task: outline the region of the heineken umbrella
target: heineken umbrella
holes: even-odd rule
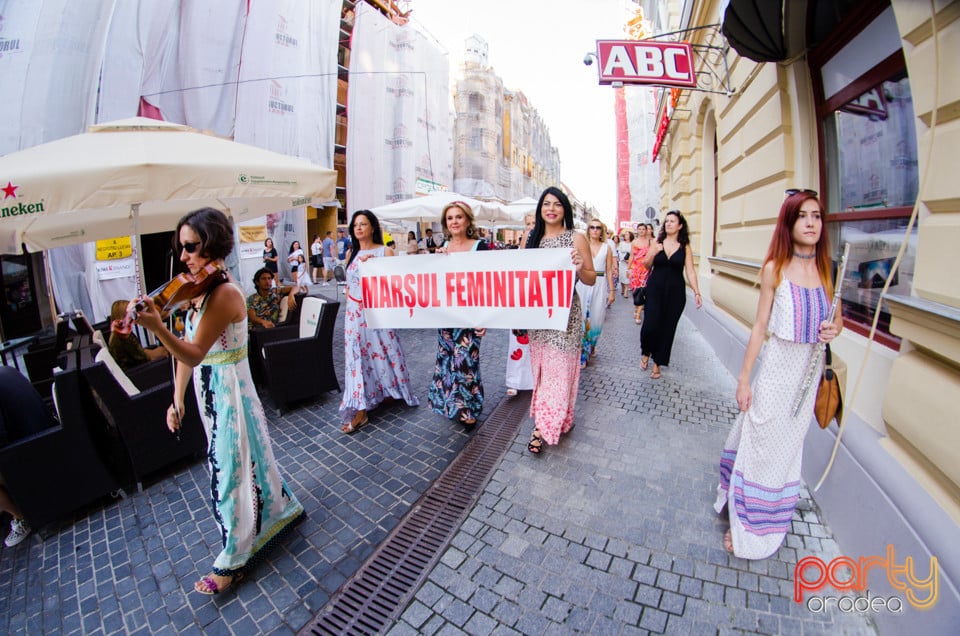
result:
[[[177,219],[190,210],[207,206],[222,210],[237,221],[307,205],[321,205],[335,198],[336,172],[298,158],[223,139],[186,126],[144,118],[133,118],[89,127],[88,132],[11,153],[0,158],[0,253],[19,253],[23,242],[31,252],[114,237],[173,230]]]
[[[477,221],[490,222],[513,221],[500,203],[483,201],[447,191],[441,191],[385,205],[371,208],[372,212],[381,220],[392,221],[411,220],[422,221],[440,221],[443,208],[452,203],[458,201],[463,202],[470,206]]]

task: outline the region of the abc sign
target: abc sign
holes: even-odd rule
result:
[[[662,42],[650,40],[597,40],[597,52],[599,79],[600,85],[608,85],[614,82],[638,84],[662,85],[695,88],[696,83],[691,45],[687,42]]]

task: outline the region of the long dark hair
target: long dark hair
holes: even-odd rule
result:
[[[544,190],[539,199],[536,210],[534,228],[531,230],[527,239],[526,248],[538,248],[545,232],[545,224],[542,217],[542,206],[546,196],[552,194],[560,201],[564,209],[564,216],[563,227],[570,230],[574,227],[572,206],[567,196],[558,187],[550,186]]]
[[[687,223],[681,212],[678,210],[670,210],[665,215],[664,220],[657,238],[657,242],[662,244],[666,236],[665,222],[667,216],[674,215],[680,224],[680,228],[677,239],[681,247],[685,247],[690,243]]]
[[[365,216],[370,224],[372,229],[372,240],[375,245],[384,245],[381,228],[379,221],[375,215],[369,210],[363,209],[355,211],[351,218],[348,228],[351,240],[351,252],[345,268],[348,267],[357,256],[360,249],[359,242],[354,233],[354,222],[359,215]]]

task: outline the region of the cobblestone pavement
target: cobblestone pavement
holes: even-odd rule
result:
[[[815,614],[793,600],[793,569],[798,559],[809,554],[830,559],[840,552],[805,490],[784,545],[772,559],[750,562],[727,555],[721,544],[727,522],[713,513],[720,450],[735,413],[735,382],[690,322],[682,320],[670,366],[657,382],[639,371],[639,332],[628,301],[620,297],[608,317],[596,357],[582,374],[575,430],[556,447],[547,447],[539,458],[525,452],[533,420],[526,422],[475,507],[390,634],[628,634],[659,633],[868,634],[876,631],[864,618],[842,614]]]
[[[627,301],[620,298],[610,313],[597,357],[582,377],[576,430],[537,459],[524,452],[532,423],[527,421],[474,509],[392,633],[717,633],[873,633],[871,626],[854,616],[815,615],[791,600],[793,564],[805,554],[835,557],[838,547],[805,496],[784,547],[773,559],[751,563],[729,557],[719,545],[725,524],[711,512],[719,450],[733,414],[733,381],[689,323],[683,320],[672,365],[658,383],[636,374],[639,331]],[[264,398],[278,462],[309,517],[234,589],[212,598],[192,593],[192,583],[207,572],[220,540],[205,496],[210,478],[203,463],[185,464],[146,483],[143,491],[88,507],[13,548],[0,547],[0,634],[288,634],[300,631],[377,546],[470,437],[462,427],[430,412],[425,396],[435,357],[435,331],[411,330],[400,332],[422,406],[392,405],[371,413],[371,425],[349,437],[339,432],[335,392],[282,415]],[[484,340],[482,365],[489,413],[504,396],[505,331],[491,331]],[[342,378],[342,343],[335,336],[335,358]]]

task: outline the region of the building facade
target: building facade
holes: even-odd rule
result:
[[[934,610],[913,610],[909,624],[926,633],[951,633],[960,620],[960,547],[960,430],[955,405],[960,395],[960,283],[956,245],[960,239],[960,183],[953,174],[960,146],[960,89],[949,69],[960,53],[960,3],[903,0],[762,3],[698,0],[661,3],[656,31],[694,29],[676,37],[717,48],[718,53],[700,58],[698,73],[714,72],[730,81],[728,93],[683,90],[667,127],[660,153],[661,209],[680,208],[688,219],[702,289],[707,300],[704,312],[688,312],[732,372],[738,372],[758,301],[759,270],[787,187],[818,189],[828,212],[828,229],[834,249],[847,242],[852,248],[843,289],[844,331],[832,349],[845,365],[846,417],[835,463],[819,492],[812,492],[829,460],[839,429],[810,430],[805,448],[804,477],[818,506],[825,512],[844,556],[886,555],[887,545],[916,561],[919,576],[927,576],[929,557],[939,560],[939,597]],[[774,42],[761,42],[758,31],[743,25],[773,24]],[[888,615],[877,617],[882,632],[904,626]],[[884,591],[880,575],[869,581],[872,593]]]
[[[534,107],[521,92],[507,89],[488,62],[488,45],[481,37],[474,35],[467,39],[461,78],[456,81],[454,92],[455,115],[454,134],[454,190],[467,196],[509,202],[525,197],[538,197],[545,187],[560,184],[560,153],[551,143],[549,131]]]

